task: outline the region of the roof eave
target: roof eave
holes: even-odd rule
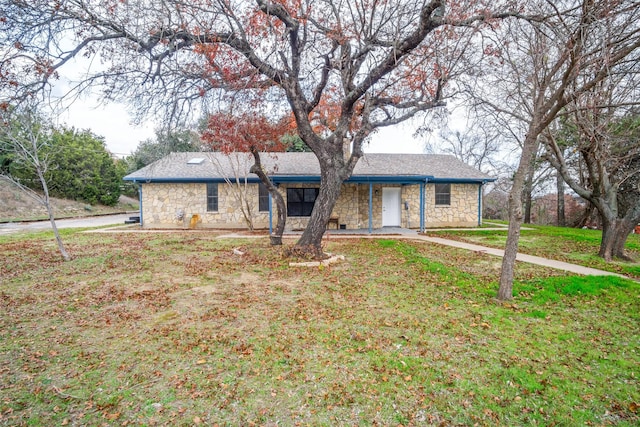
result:
[[[437,183],[472,183],[477,184],[481,183],[484,184],[484,183],[496,181],[498,179],[494,178],[487,177],[485,178],[434,178],[428,181],[430,182]]]
[[[476,184],[496,181],[496,178],[439,178],[429,175],[384,176],[378,175],[354,175],[344,181],[348,183],[388,183],[405,184],[426,182],[439,183],[471,183]],[[155,177],[154,178],[125,176],[123,180],[135,183],[217,183],[233,182],[237,180],[235,177],[228,178],[212,177]],[[316,175],[275,175],[270,177],[274,183],[320,183],[320,176]],[[240,181],[250,183],[257,183],[261,180],[256,177],[243,177]]]
[[[133,177],[125,176],[123,180],[141,184],[152,183],[225,183],[229,181],[233,182],[237,179],[234,177],[230,178],[210,177],[203,178],[201,177],[156,177],[152,178],[140,177]],[[260,182],[260,179],[256,177],[246,177],[246,183],[256,183]],[[245,181],[245,177],[243,177],[239,180],[244,183]]]

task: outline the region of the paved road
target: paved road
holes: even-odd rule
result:
[[[64,228],[82,228],[124,224],[124,221],[131,216],[137,215],[137,213],[129,213],[125,214],[108,215],[56,220],[56,226],[61,229]],[[20,232],[31,231],[51,230],[51,225],[49,221],[37,221],[33,222],[27,222],[5,223],[0,224],[0,235]]]

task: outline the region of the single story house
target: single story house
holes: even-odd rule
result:
[[[494,179],[449,155],[415,154],[367,154],[359,160],[351,177],[345,181],[329,222],[328,228],[355,229],[370,229],[388,227],[399,227],[421,229],[439,227],[472,227],[482,224],[482,186]],[[193,152],[189,153],[173,153],[123,178],[139,185],[140,198],[141,226],[145,228],[247,228],[247,223],[239,206],[251,211],[254,228],[272,229],[275,224],[275,205],[256,175],[248,172],[254,160],[248,153]],[[308,221],[319,190],[320,180],[319,162],[313,153],[263,153],[261,158],[265,170],[279,189],[285,200],[287,211],[287,230],[303,229]]]

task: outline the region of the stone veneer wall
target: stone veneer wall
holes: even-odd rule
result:
[[[355,229],[360,228],[361,221],[360,218],[360,210],[358,196],[359,186],[355,184],[344,184],[341,189],[341,193],[332,212],[332,216],[338,216],[338,225],[343,225],[348,229]],[[331,224],[331,228],[335,225]]]
[[[420,184],[416,185],[411,185],[403,186],[402,195],[402,227],[416,229],[420,227]],[[409,210],[406,209],[404,203],[408,202],[409,206]]]
[[[447,206],[435,206],[435,185],[426,183],[425,188],[425,220],[424,224],[426,228],[445,227],[473,227],[478,225],[478,184],[451,184],[451,204]],[[416,229],[420,227],[420,184],[401,185],[401,227]],[[373,219],[372,224],[373,228],[382,228],[382,187],[398,187],[398,185],[376,184],[373,187],[372,207]],[[369,214],[369,185],[360,185],[358,191],[359,218],[360,228],[368,228]],[[405,202],[408,202],[409,209],[405,209]]]
[[[218,212],[206,212],[206,184],[200,183],[143,183],[142,198],[144,228],[188,228],[193,215],[198,214],[202,220],[196,227],[203,228],[247,228],[246,223],[229,186],[224,183],[218,183]],[[478,184],[451,184],[451,206],[435,206],[435,184],[425,184],[425,227],[472,227],[478,224]],[[333,216],[338,216],[339,224],[344,224],[347,229],[367,229],[369,225],[369,186],[365,184],[345,184],[333,211]],[[382,224],[382,187],[401,187],[401,226],[407,228],[420,228],[420,185],[401,185],[374,184],[373,189],[372,207],[373,213],[372,228],[380,228]],[[258,184],[248,184],[247,190],[249,199],[254,201],[252,206],[255,229],[265,229],[269,227],[269,212],[258,212]],[[287,217],[286,230],[297,230],[304,229],[308,223],[309,217]],[[320,184],[289,184],[280,186],[286,204],[286,188],[317,188]],[[185,212],[182,220],[176,219],[179,211]],[[408,202],[409,210],[405,209],[404,202]]]
[[[201,221],[196,228],[239,228],[246,229],[247,225],[229,185],[222,183],[218,183],[218,212],[206,212],[206,183],[150,183],[142,185],[143,227],[148,228],[188,228],[193,215],[199,214]],[[249,200],[253,200],[252,209],[254,228],[268,228],[269,212],[258,212],[258,184],[247,184],[247,193]],[[177,217],[181,210],[184,214],[180,221]]]
[[[478,225],[478,184],[454,184],[451,184],[451,204],[446,206],[441,205],[435,206],[435,184],[427,184],[425,188],[425,228],[448,227],[474,227]]]

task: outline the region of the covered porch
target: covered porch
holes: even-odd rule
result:
[[[405,234],[407,230],[423,231],[427,228],[440,225],[433,220],[439,215],[447,215],[455,219],[462,214],[459,210],[464,210],[464,222],[461,226],[478,226],[481,222],[482,185],[486,182],[481,180],[447,180],[437,179],[432,176],[357,176],[345,181],[327,226],[328,232],[353,233],[357,230],[361,233],[374,234]],[[454,199],[445,206],[434,207],[435,184],[444,182],[464,187],[465,200]],[[287,177],[272,177],[281,189],[319,187],[319,177]],[[299,231],[304,229],[309,218],[287,216],[287,231]],[[273,231],[274,206],[269,199],[269,231]],[[456,198],[462,191],[456,190]]]

